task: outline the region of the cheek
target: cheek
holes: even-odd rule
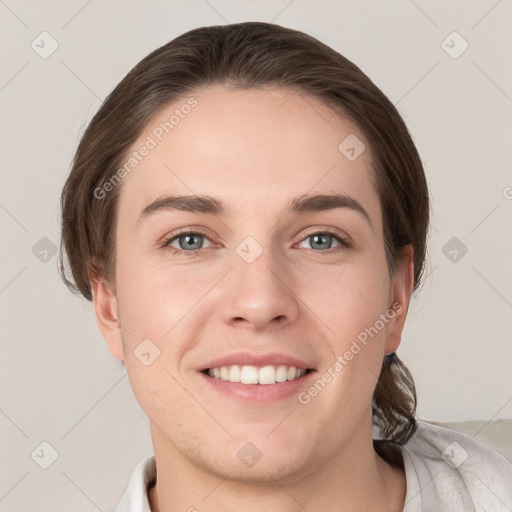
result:
[[[216,280],[211,274],[203,275],[192,272],[184,272],[183,269],[144,264],[126,259],[119,264],[117,286],[120,315],[126,328],[123,332],[124,360],[133,392],[138,402],[152,421],[164,430],[175,430],[180,427],[174,419],[185,417],[180,410],[186,403],[189,413],[187,423],[192,423],[201,419],[203,413],[183,388],[183,377],[180,364],[190,345],[190,340],[196,339],[195,332],[198,326],[197,317],[197,304]]]
[[[208,290],[218,279],[209,267],[202,266],[188,267],[177,265],[171,266],[167,264],[148,264],[147,262],[128,259],[118,264],[117,288],[119,300],[120,313],[126,317],[129,327],[138,335],[159,338],[171,335],[173,329],[181,329],[181,318],[186,322],[187,318]]]
[[[193,394],[189,393],[179,372],[170,366],[168,361],[163,354],[148,366],[143,365],[136,356],[130,355],[125,362],[132,391],[137,401],[152,423],[164,432],[172,432],[174,439],[178,438],[180,443],[195,433],[195,429],[189,426],[194,425],[204,425],[208,422],[207,426],[212,432],[216,426],[214,422],[209,419],[200,403],[193,398]]]
[[[390,284],[386,265],[374,260],[373,265],[362,264],[354,265],[342,272],[334,272],[315,281],[319,286],[312,286],[308,288],[306,303],[315,305],[313,309],[317,315],[327,327],[326,332],[330,353],[330,362],[328,367],[323,369],[323,373],[328,373],[324,379],[334,382],[329,387],[333,402],[349,404],[353,407],[362,407],[370,400],[380,372],[384,351],[387,323],[383,321],[381,315],[385,315],[390,305],[388,304]]]
[[[381,279],[377,276],[373,277],[366,272],[355,272],[350,279],[346,278],[340,286],[330,286],[331,292],[328,298],[323,298],[322,307],[317,310],[323,322],[329,327],[326,331],[328,347],[330,353],[325,367],[320,368],[318,378],[300,397],[300,404],[311,404],[311,409],[320,417],[328,418],[332,423],[333,431],[346,421],[347,410],[355,418],[359,418],[371,407],[372,397],[381,369],[387,324],[381,320],[381,315],[387,312],[387,291]],[[320,295],[312,297],[319,305],[321,300]],[[344,433],[341,429],[337,434],[342,437]]]
[[[343,268],[332,268],[330,272],[309,279],[302,284],[302,293],[306,302],[318,317],[324,321],[328,328],[335,347],[341,349],[353,338],[366,328],[372,326],[387,309],[390,289],[390,283],[385,271],[376,261],[373,265],[357,264]]]

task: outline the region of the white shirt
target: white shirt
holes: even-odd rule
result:
[[[405,445],[400,446],[403,458],[406,481],[406,491],[404,512],[512,512],[512,463],[491,448],[461,433],[422,421],[417,420],[417,430]],[[146,492],[156,479],[156,465],[154,456],[149,456],[136,467],[116,512],[151,512]]]

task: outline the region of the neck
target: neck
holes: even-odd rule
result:
[[[192,463],[175,450],[162,433],[152,425],[152,434],[157,470],[157,481],[148,494],[151,512],[199,511],[204,512],[234,512],[242,509],[247,512],[259,512],[263,509],[284,512],[337,510],[393,512],[403,511],[405,497],[405,476],[403,470],[393,468],[374,451],[370,431],[361,431],[337,453],[325,460],[311,464],[311,469],[305,468],[285,477],[273,478],[271,470],[267,471],[269,477],[265,481],[249,482],[245,480],[230,478],[230,473],[216,473]],[[156,450],[165,446],[167,450]]]

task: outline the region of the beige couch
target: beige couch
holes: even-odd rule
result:
[[[428,420],[424,420],[430,423],[454,430],[460,432],[469,436],[480,442],[489,446],[501,454],[506,458],[512,462],[512,419],[499,419],[488,422],[476,420],[460,422],[439,422]]]

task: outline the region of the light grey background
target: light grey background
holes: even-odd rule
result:
[[[236,2],[231,0],[153,1],[72,0],[68,2],[0,0],[0,60],[1,156],[0,221],[2,240],[0,287],[1,334],[0,341],[0,512],[114,510],[138,461],[152,452],[147,419],[132,395],[124,367],[110,355],[96,325],[91,304],[70,294],[57,275],[57,256],[45,251],[59,245],[59,195],[82,131],[107,94],[142,57],[179,34],[198,26],[260,20],[303,30],[330,45],[360,66],[396,105],[409,126],[424,161],[431,190],[434,215],[426,282],[412,304],[399,354],[416,377],[419,417],[441,421],[512,418],[512,194],[511,153],[512,74],[510,66],[512,5],[510,0],[454,1],[283,1]],[[45,60],[31,46],[48,51],[51,41],[41,32],[46,31],[58,42],[58,49]],[[46,470],[39,465],[51,462],[51,449],[40,443],[47,442],[59,453],[55,462]],[[468,248],[465,256],[457,246],[446,245],[454,236]],[[456,59],[451,57],[462,49],[466,40],[470,47]]]

